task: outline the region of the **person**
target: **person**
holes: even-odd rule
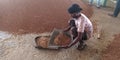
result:
[[[117,0],[117,3],[113,14],[108,14],[113,17],[117,17],[120,11],[120,0]]]
[[[69,20],[69,26],[63,30],[65,31],[63,32],[67,32],[70,31],[73,37],[73,41],[67,46],[61,47],[64,48],[69,48],[79,42],[79,44],[77,48],[79,50],[81,50],[85,48],[86,44],[85,45],[84,41],[90,39],[92,37],[93,27],[91,22],[82,12],[81,13],[82,9],[78,4],[73,4],[68,10],[68,11],[70,14],[72,18]]]
[[[96,4],[97,2],[97,8],[100,8],[101,4],[101,0],[97,0]],[[92,5],[94,0],[89,0],[89,4]]]

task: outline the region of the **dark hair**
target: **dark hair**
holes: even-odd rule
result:
[[[73,4],[68,10],[68,11],[71,15],[73,13],[77,13],[81,12],[82,8],[77,4]]]

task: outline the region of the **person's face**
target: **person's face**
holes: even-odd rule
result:
[[[82,15],[79,13],[75,13],[71,14],[71,17],[76,18],[76,19],[80,17]]]

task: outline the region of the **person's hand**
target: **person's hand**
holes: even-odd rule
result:
[[[64,29],[61,31],[66,32],[68,31]]]
[[[65,49],[70,48],[69,46],[66,46],[64,47]]]
[[[71,48],[68,46],[63,46],[59,48],[65,48],[63,49]]]

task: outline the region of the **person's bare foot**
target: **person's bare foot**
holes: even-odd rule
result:
[[[88,3],[89,6],[93,6],[93,4]]]
[[[85,44],[80,45],[82,44],[80,44],[77,48],[79,51],[83,50],[88,46]]]
[[[117,17],[112,14],[107,14],[112,17]]]
[[[95,6],[99,9],[102,7]]]

